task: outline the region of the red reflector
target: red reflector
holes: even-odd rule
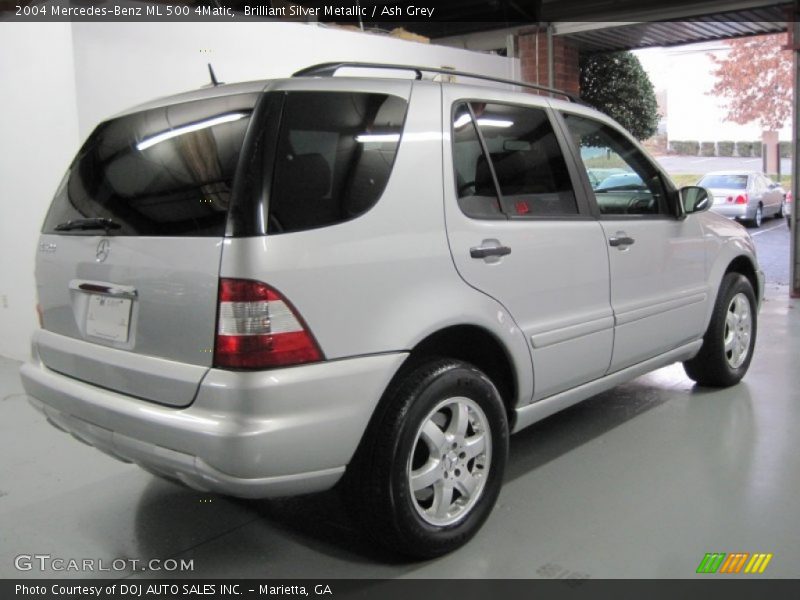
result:
[[[746,194],[744,195],[740,195],[736,197],[735,204],[747,204],[748,202],[748,198]]]
[[[215,367],[242,369],[261,369],[320,361],[325,358],[298,312],[279,292],[262,282],[238,279],[220,279],[218,317],[214,361]]]
[[[515,206],[517,214],[522,215],[526,214],[530,212],[530,209],[527,203],[527,202],[522,201],[518,201]]]
[[[258,335],[248,336],[218,335],[217,340],[215,358],[215,366],[222,367],[244,369],[259,369],[321,361],[322,357],[313,340],[305,331],[271,335]]]

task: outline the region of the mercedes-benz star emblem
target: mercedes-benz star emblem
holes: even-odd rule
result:
[[[105,261],[109,254],[110,250],[110,241],[107,239],[102,239],[98,244],[96,250],[96,261],[101,262]]]

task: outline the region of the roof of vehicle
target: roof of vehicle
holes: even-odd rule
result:
[[[498,89],[497,84],[501,85],[500,89],[511,91],[510,86],[537,88],[542,98],[547,98],[559,106],[591,108],[569,93],[536,84],[494,77],[476,73],[470,73],[441,68],[371,63],[347,63],[343,62],[315,65],[299,71],[289,78],[268,79],[228,84],[207,85],[201,88],[154,99],[127,109],[117,114],[115,118],[129,114],[185,102],[221,97],[232,95],[262,92],[271,82],[304,80],[304,84],[319,82],[321,88],[327,86],[324,82],[333,79],[337,69],[344,67],[406,71],[417,73],[416,81],[427,82],[438,84],[475,86],[473,82],[444,82],[422,77],[423,72],[436,76],[449,75],[476,79],[482,83],[481,88]],[[345,79],[363,79],[393,81],[403,80],[412,81],[414,80],[400,77],[360,76],[334,77],[338,80]],[[563,100],[552,96],[562,96],[569,99]],[[486,86],[486,81],[494,83]]]
[[[764,174],[757,171],[747,170],[719,170],[717,171],[711,171],[704,174],[703,177],[711,175],[748,175]]]
[[[270,80],[259,80],[246,82],[205,86],[197,89],[157,98],[127,109],[114,116],[116,117],[170,105],[199,100],[239,94],[262,92]]]

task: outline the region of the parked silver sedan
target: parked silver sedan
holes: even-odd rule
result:
[[[697,185],[706,188],[713,194],[714,200],[711,210],[726,217],[744,222],[753,227],[760,227],[763,218],[770,216],[781,217],[785,214],[786,193],[781,186],[761,173],[745,171],[716,171],[707,174],[701,178]]]

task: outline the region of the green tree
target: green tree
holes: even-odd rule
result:
[[[582,55],[580,62],[580,82],[581,98],[617,121],[639,140],[645,140],[656,133],[659,117],[657,103],[652,83],[637,57],[628,51],[590,55]]]

